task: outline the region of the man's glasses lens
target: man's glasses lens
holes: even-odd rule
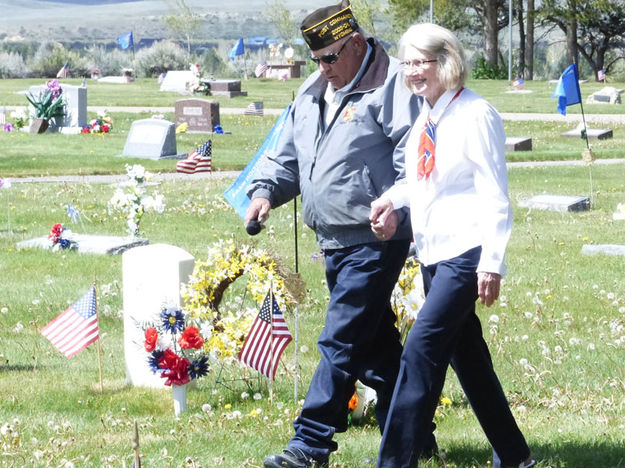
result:
[[[328,54],[318,57],[311,56],[310,58],[317,66],[321,62],[328,64],[333,64],[337,62],[339,58],[340,53],[341,53],[345,46],[353,36],[350,36],[343,44],[339,50],[335,53]]]

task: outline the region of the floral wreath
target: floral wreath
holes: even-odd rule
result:
[[[53,251],[57,251],[63,249],[73,249],[77,247],[77,243],[73,238],[72,232],[61,224],[57,223],[52,226],[50,233],[48,235],[48,241]]]
[[[210,354],[212,360],[231,362],[235,361],[258,310],[271,287],[279,308],[283,310],[292,305],[294,300],[285,283],[287,276],[277,263],[266,251],[246,245],[238,246],[231,240],[215,242],[209,249],[207,261],[197,261],[188,283],[182,287],[183,307],[188,323],[198,327],[205,341],[203,349]],[[239,294],[234,294],[230,301],[222,301],[226,289],[242,276],[247,276],[244,290]],[[255,307],[244,307],[244,299],[250,295]]]

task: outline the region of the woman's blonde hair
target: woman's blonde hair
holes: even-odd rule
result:
[[[432,23],[424,23],[411,26],[401,37],[399,48],[399,59],[404,61],[407,49],[414,48],[435,56],[438,63],[438,78],[446,90],[452,90],[464,86],[467,75],[467,68],[464,50],[456,36],[448,29]],[[410,88],[408,81],[406,85]]]

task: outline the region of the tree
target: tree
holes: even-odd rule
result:
[[[543,7],[540,12],[543,21],[554,24],[565,33],[567,42],[567,60],[571,63],[577,63],[580,53],[595,73],[602,68],[607,72],[618,60],[625,59],[622,49],[625,38],[625,6],[622,0],[543,0]],[[610,58],[606,64],[606,57]]]
[[[272,2],[267,4],[265,15],[273,25],[276,31],[278,38],[284,42],[291,43],[300,36],[299,27],[293,18],[290,11],[286,6],[284,0],[273,0]]]
[[[535,5],[534,0],[527,0],[526,28],[525,47],[526,70],[525,77],[530,80],[533,80],[534,72],[534,47]],[[523,42],[521,42],[521,47],[523,47]]]
[[[186,42],[188,55],[191,56],[191,41],[197,34],[201,27],[201,21],[199,16],[187,5],[186,0],[168,0],[170,7],[176,14],[163,17],[164,24],[168,27],[177,38]]]

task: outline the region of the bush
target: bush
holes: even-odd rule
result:
[[[156,42],[149,48],[139,50],[136,55],[136,68],[135,72],[137,76],[150,77],[158,77],[161,73],[165,73],[169,70],[187,70],[189,67],[190,59],[185,51],[176,44],[169,41]]]
[[[113,75],[118,76],[122,74],[122,69],[127,68],[133,68],[131,56],[130,52],[117,49],[108,52],[104,47],[95,45],[85,50],[86,62],[89,74],[94,69],[99,69],[101,76]]]
[[[29,71],[22,57],[19,53],[11,52],[0,52],[0,79],[11,78],[23,78],[27,76]]]
[[[507,70],[501,67],[487,63],[484,57],[480,56],[477,60],[473,67],[472,74],[473,79],[507,79],[508,75]]]
[[[86,59],[80,56],[78,52],[67,50],[62,44],[54,42],[43,42],[29,63],[33,76],[44,78],[54,78],[65,63],[69,63],[70,72],[70,76],[85,76],[87,68]]]
[[[217,52],[216,48],[210,48],[200,57],[198,61],[201,65],[201,68],[205,76],[223,76],[226,66],[224,62]]]

